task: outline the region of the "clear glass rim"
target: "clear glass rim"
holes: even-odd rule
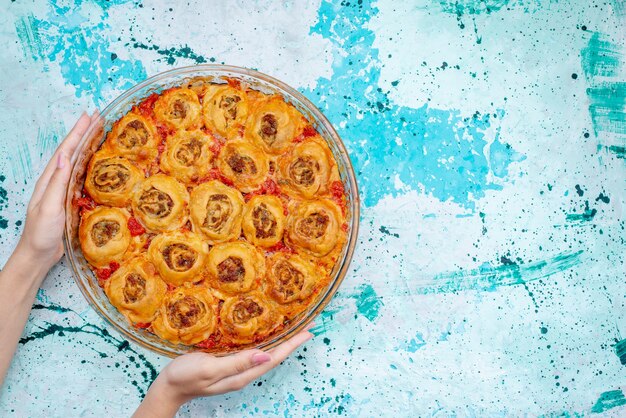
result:
[[[142,89],[172,77],[201,71],[214,72],[226,72],[258,79],[273,85],[289,94],[305,105],[306,109],[322,124],[339,150],[339,156],[346,167],[348,186],[351,192],[350,207],[350,231],[346,245],[345,254],[341,261],[341,265],[324,294],[318,298],[316,305],[294,325],[275,335],[269,340],[259,344],[254,348],[269,350],[301,331],[319,315],[332,299],[347,274],[357,244],[360,214],[360,199],[354,170],[348,153],[343,142],[330,122],[316,106],[300,92],[281,81],[269,75],[243,67],[217,64],[201,64],[190,66],[180,67],[162,72],[150,77],[127,90],[112,101],[101,111],[99,116],[102,120],[122,103]],[[71,265],[74,280],[91,307],[107,322],[126,338],[143,347],[162,355],[174,357],[183,353],[159,347],[142,340],[123,327],[104,310],[100,308],[79,276],[80,266],[78,266],[71,242],[72,238],[70,222],[66,221],[64,245],[66,257]],[[81,139],[76,153],[83,153],[84,149],[95,130],[100,128],[93,123]],[[72,209],[73,197],[68,188],[65,205],[67,221]],[[73,163],[71,179],[75,178],[77,166],[76,161]],[[220,355],[229,355],[234,353],[229,352]],[[191,346],[189,351],[194,351]]]

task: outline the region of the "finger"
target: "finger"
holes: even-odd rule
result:
[[[284,360],[288,356],[300,346],[311,339],[314,335],[307,331],[302,331],[295,336],[283,343],[269,351],[269,352],[272,357],[272,362],[276,362],[277,365]]]
[[[70,162],[68,157],[64,151],[60,151],[57,158],[55,170],[41,198],[40,207],[44,214],[48,214],[55,215],[62,211],[66,192],[66,188],[70,175]]]
[[[59,147],[66,155],[71,157],[74,153],[83,136],[93,122],[92,118],[87,113],[83,113],[73,128]]]
[[[251,368],[267,362],[271,360],[271,355],[260,350],[248,350],[226,357],[220,358],[217,363],[218,365],[216,369],[214,369],[219,379],[238,374],[240,374]]]
[[[68,147],[73,152],[78,142],[88,127],[90,122],[90,120],[86,113],[83,113],[65,139],[59,146],[47,165],[35,186],[31,200],[31,205],[38,203],[52,176],[57,166],[58,155],[59,151]]]
[[[268,352],[271,356],[271,360],[267,362],[249,369],[241,373],[227,377],[219,381],[212,385],[211,389],[217,393],[224,393],[241,389],[281,363],[285,358],[303,344],[314,336],[307,331],[303,331],[277,347]]]

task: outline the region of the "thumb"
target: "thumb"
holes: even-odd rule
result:
[[[40,206],[44,211],[48,211],[52,213],[56,213],[63,210],[67,184],[69,180],[71,170],[69,158],[64,151],[60,150],[56,162],[56,167],[42,197]]]
[[[258,365],[266,363],[271,360],[271,355],[260,350],[248,350],[226,357],[218,358],[216,372],[219,376],[220,379],[242,373]]]

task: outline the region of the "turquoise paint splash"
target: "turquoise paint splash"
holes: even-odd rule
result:
[[[622,391],[618,389],[619,390],[613,390],[602,393],[597,401],[590,411],[593,413],[601,413],[614,408],[621,406],[626,405],[626,399]]]
[[[0,211],[3,211],[8,208],[8,195],[7,191],[4,187],[0,186]],[[5,215],[0,215],[0,229],[6,229],[8,226],[8,220],[3,216]],[[0,182],[4,182],[6,179],[5,175],[0,175]]]
[[[581,263],[583,251],[579,250],[575,252],[560,254],[550,259],[522,265],[513,262],[495,268],[488,263],[474,270],[440,274],[421,282],[417,280],[412,281],[417,285],[416,294],[425,294],[471,290],[495,291],[498,287],[522,284],[541,279],[571,268]]]
[[[621,48],[607,39],[607,36],[594,31],[586,47],[581,52],[581,58],[583,71],[587,80],[591,80],[595,77],[599,76],[606,77],[615,77],[621,64]]]
[[[122,60],[110,48],[111,39],[103,34],[110,28],[105,22],[108,17],[108,8],[115,4],[125,3],[125,1],[107,2],[95,2],[103,8],[97,24],[92,23],[81,14],[82,1],[77,1],[74,7],[64,6],[54,0],[50,5],[52,9],[44,21],[30,15],[16,21],[16,28],[24,50],[29,52],[34,61],[57,62],[63,77],[67,83],[74,86],[76,97],[93,96],[95,104],[100,107],[108,102],[105,93],[112,90],[125,90],[147,77],[143,64],[137,60]]]
[[[443,201],[451,200],[466,208],[474,209],[476,199],[482,198],[487,190],[499,190],[503,187],[487,179],[492,168],[484,151],[490,141],[485,132],[493,124],[498,124],[505,112],[497,109],[487,114],[477,113],[465,116],[456,110],[443,110],[431,108],[426,105],[416,109],[396,105],[389,100],[389,93],[376,86],[381,82],[379,51],[373,47],[375,33],[367,28],[370,20],[378,11],[369,1],[342,3],[344,6],[323,1],[319,9],[317,24],[310,29],[313,34],[320,34],[333,44],[333,75],[331,79],[321,78],[314,89],[300,90],[315,103],[334,124],[348,148],[359,179],[362,200],[366,206],[373,206],[386,195],[394,196],[401,192],[395,188],[396,177],[403,183],[415,189],[421,189]],[[519,154],[512,152],[503,154],[495,168],[501,175]],[[367,146],[362,145],[367,139]]]
[[[344,306],[339,306],[337,307],[327,307],[315,320],[316,325],[312,328],[310,330],[311,333],[316,336],[323,334],[331,330],[338,328],[339,324],[334,320],[334,316],[339,312],[346,308]]]
[[[38,28],[33,14],[29,14],[16,21],[16,31],[18,38],[22,44],[22,48],[26,56],[29,57],[35,61],[39,61],[44,59],[44,53]],[[45,68],[47,71],[47,66]]]
[[[207,58],[195,52],[187,45],[180,47],[161,48],[157,45],[149,45],[139,42],[133,42],[132,47],[137,49],[152,50],[158,54],[164,56],[168,64],[172,65],[176,63],[178,59],[182,58],[191,60],[198,64],[210,62],[212,63],[216,61],[214,57]]]
[[[621,134],[626,134],[626,82],[614,78],[618,76],[623,60],[624,48],[610,41],[607,36],[598,32],[594,32],[587,45],[581,52],[581,64],[589,86],[586,90],[587,95],[590,102],[589,109],[595,134],[602,132]]]
[[[414,353],[421,348],[426,345],[426,343],[424,339],[422,334],[418,332],[417,334],[416,332],[416,337],[410,340],[407,344],[404,350],[410,353]]]
[[[491,143],[489,149],[489,162],[494,175],[500,178],[504,178],[508,176],[508,168],[511,162],[520,162],[526,159],[524,155],[515,151],[510,145],[499,141],[498,137]]]
[[[590,208],[588,201],[585,201],[585,205],[583,213],[570,213],[566,214],[566,221],[571,222],[579,222],[577,223],[592,221],[595,217],[597,213],[597,209],[593,208]]]
[[[458,15],[471,14],[471,15],[478,14],[490,14],[498,11],[504,7],[509,5],[510,0],[440,0],[441,10],[447,13],[453,13]]]
[[[614,348],[616,354],[619,359],[621,364],[626,366],[626,339],[621,339],[623,340],[618,341],[615,346]]]
[[[371,285],[367,284],[363,284],[358,287],[359,293],[354,295],[353,297],[356,301],[357,311],[371,322],[374,322],[379,315],[380,308],[384,305],[381,298],[376,293]]]
[[[626,82],[607,82],[597,84],[592,87],[587,88],[586,92],[590,102],[589,109],[595,133],[602,132],[607,132],[626,135]]]

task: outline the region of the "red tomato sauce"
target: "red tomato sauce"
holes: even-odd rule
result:
[[[153,115],[154,104],[159,97],[158,93],[154,93],[149,96],[137,106],[137,109],[140,114],[145,117],[151,118]]]
[[[99,283],[101,287],[104,286],[104,282],[109,279],[114,272],[120,267],[119,263],[113,261],[109,263],[109,267],[101,268],[96,270],[95,273],[98,279]]]
[[[131,236],[136,236],[144,234],[146,232],[144,227],[138,222],[136,218],[132,217],[130,217],[127,223]]]

